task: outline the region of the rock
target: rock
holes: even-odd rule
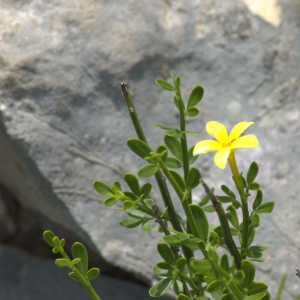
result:
[[[103,207],[103,198],[93,190],[92,183],[98,179],[111,184],[127,171],[134,173],[143,165],[127,148],[126,139],[135,136],[119,86],[123,80],[128,83],[149,142],[154,147],[162,141],[163,134],[153,124],[175,125],[178,120],[172,99],[172,94],[161,90],[153,81],[157,78],[167,79],[170,72],[181,75],[183,97],[187,98],[194,86],[200,84],[205,87],[205,96],[200,105],[201,116],[189,122],[189,130],[201,131],[200,137],[190,136],[190,146],[202,138],[207,138],[204,128],[207,121],[217,120],[230,127],[242,120],[256,121],[250,132],[256,134],[260,142],[259,148],[236,153],[240,169],[245,172],[251,161],[256,160],[260,166],[259,180],[264,190],[265,201],[277,200],[276,209],[271,215],[262,215],[262,229],[258,230],[255,245],[268,243],[267,264],[258,264],[260,281],[265,278],[274,294],[282,274],[294,272],[295,262],[291,257],[297,257],[300,234],[294,228],[299,222],[298,212],[299,144],[299,67],[300,62],[299,21],[300,8],[299,1],[270,1],[274,15],[266,16],[268,9],[249,6],[250,1],[226,0],[221,3],[213,1],[149,1],[145,3],[133,0],[120,3],[116,1],[53,1],[46,3],[39,1],[1,1],[0,11],[1,20],[0,87],[1,115],[0,138],[0,182],[12,195],[20,209],[34,214],[39,221],[40,232],[48,223],[72,233],[102,260],[127,272],[147,283],[155,281],[151,268],[159,259],[155,247],[161,236],[154,231],[144,235],[140,228],[129,231],[120,227],[119,221],[125,217],[124,213]],[[218,190],[221,184],[230,182],[229,170],[222,171],[207,162],[212,156],[199,157],[196,166],[204,166],[202,174],[209,182],[213,182]],[[297,294],[297,278],[288,281],[286,289],[293,295]],[[5,234],[13,236],[14,218],[7,217]],[[204,192],[199,188],[195,196],[200,197]],[[161,204],[157,191],[152,196]],[[283,165],[293,166],[287,171],[281,169]],[[175,207],[181,207],[178,200]]]
[[[88,294],[80,283],[69,279],[69,269],[65,268],[59,268],[55,265],[53,260],[45,259],[41,259],[37,257],[31,256],[23,252],[1,246],[0,249],[0,264],[1,268],[0,277],[0,298],[9,300],[18,299],[28,300],[33,299],[43,299],[47,300],[54,299],[63,299],[67,300],[76,299],[87,300],[91,299]],[[101,299],[128,300],[147,300],[154,299],[149,296],[147,287],[120,280],[108,276],[102,275],[101,278],[92,282],[93,287],[97,293],[101,296]],[[165,296],[161,299],[166,300],[171,299]]]

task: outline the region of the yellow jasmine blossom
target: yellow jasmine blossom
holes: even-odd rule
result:
[[[241,137],[242,133],[250,126],[255,122],[241,122],[235,125],[228,136],[227,130],[224,125],[218,122],[214,121],[207,122],[206,129],[207,133],[217,140],[205,140],[198,142],[195,146],[193,150],[193,155],[204,154],[210,152],[217,151],[217,152],[214,158],[214,162],[219,168],[224,169],[226,165],[228,158],[231,152],[238,149],[254,147],[260,145],[255,135],[246,135]]]

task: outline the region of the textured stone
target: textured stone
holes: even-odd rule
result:
[[[300,5],[298,0],[275,2],[280,12],[280,24],[265,21],[257,11],[253,13],[242,0],[211,1],[206,0],[150,1],[64,1],[1,1],[0,3],[0,38],[1,42],[0,61],[1,114],[0,181],[12,194],[22,208],[32,209],[59,226],[76,233],[88,246],[110,263],[128,271],[148,283],[154,280],[151,268],[159,258],[154,247],[160,236],[154,231],[143,235],[140,228],[128,231],[117,224],[126,215],[111,208],[103,208],[101,197],[93,190],[92,183],[97,179],[110,183],[121,178],[125,171],[135,172],[142,164],[125,146],[126,138],[135,137],[119,86],[125,80],[129,85],[150,144],[154,146],[162,141],[162,132],[153,127],[155,123],[173,125],[178,121],[171,94],[160,89],[153,83],[156,78],[167,79],[170,72],[181,75],[183,96],[187,97],[195,85],[200,84],[205,87],[205,96],[200,106],[201,116],[189,122],[189,130],[202,130],[200,139],[208,137],[203,128],[207,121],[217,120],[229,127],[242,120],[256,121],[250,131],[258,136],[260,144],[259,148],[236,153],[241,170],[245,171],[252,159],[259,163],[261,172],[258,178],[264,190],[265,201],[277,200],[276,208],[273,215],[262,215],[262,227],[254,244],[268,244],[270,248],[266,255],[269,260],[266,264],[258,264],[260,281],[264,279],[270,284],[273,295],[283,272],[294,273],[300,238],[298,208],[299,149],[300,45]],[[229,170],[220,171],[211,162],[212,156],[207,155],[199,158],[197,164],[206,180],[217,187],[230,180]],[[298,293],[298,278],[291,277],[286,285],[290,294]],[[190,146],[200,137],[190,136]],[[200,198],[203,192],[200,188],[194,196]],[[151,196],[159,201],[157,191]]]
[[[0,265],[1,269],[0,276],[0,298],[9,300],[20,299],[24,300],[41,299],[47,300],[56,299],[60,299],[69,300],[74,299],[87,300],[91,299],[88,294],[80,283],[69,279],[69,269],[65,268],[57,268],[53,260],[43,260],[39,258],[31,256],[23,252],[10,249],[6,247],[0,247]],[[101,295],[101,299],[126,300],[147,300],[154,299],[149,296],[147,288],[143,286],[116,279],[103,275],[92,283],[95,291]],[[170,300],[170,297],[165,296],[161,300]]]

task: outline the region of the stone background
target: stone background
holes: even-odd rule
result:
[[[87,245],[94,260],[106,274],[150,284],[154,279],[151,268],[159,260],[154,246],[160,237],[155,230],[143,235],[140,228],[128,231],[117,224],[124,214],[102,206],[102,197],[93,190],[92,183],[97,179],[111,183],[128,171],[135,173],[142,164],[126,147],[126,139],[135,136],[120,89],[120,83],[124,80],[128,83],[149,142],[154,147],[162,141],[163,135],[153,124],[177,125],[178,119],[171,95],[154,84],[156,78],[169,80],[169,73],[181,76],[183,97],[187,98],[194,86],[201,84],[205,89],[205,96],[200,105],[201,115],[188,122],[189,130],[201,131],[200,136],[190,136],[190,146],[202,138],[207,138],[204,128],[207,121],[217,120],[229,127],[244,120],[256,122],[248,131],[256,134],[260,142],[259,148],[237,152],[237,159],[241,170],[245,170],[251,161],[258,161],[261,170],[258,178],[264,191],[265,201],[276,200],[276,208],[271,215],[263,215],[261,229],[257,235],[255,244],[269,245],[266,264],[257,264],[259,280],[268,282],[273,296],[283,272],[289,274],[284,299],[289,299],[300,293],[299,280],[295,275],[294,267],[300,267],[298,256],[300,236],[299,201],[299,148],[300,130],[299,111],[300,89],[300,0],[223,0],[164,0],[141,1],[133,0],[72,0],[0,0],[0,108],[1,112],[0,135],[0,171],[1,193],[0,202],[1,242],[26,250],[43,257],[49,257],[49,249],[40,238],[44,229],[51,229],[72,241],[79,240]],[[219,189],[220,185],[229,182],[229,170],[218,170],[212,163],[212,154],[199,157],[196,163],[207,182]],[[200,187],[195,194],[196,199],[204,195]],[[158,194],[154,192],[151,197],[157,198]]]

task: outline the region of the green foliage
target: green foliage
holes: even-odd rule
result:
[[[99,276],[100,272],[99,268],[94,268],[88,269],[88,256],[87,251],[85,247],[82,243],[76,242],[73,244],[71,249],[72,255],[72,259],[67,255],[64,249],[65,242],[64,238],[60,240],[52,231],[48,230],[43,233],[43,237],[46,242],[53,248],[53,252],[57,254],[60,253],[63,258],[57,258],[54,263],[59,267],[67,267],[71,269],[69,276],[72,280],[80,281],[93,300],[101,300],[91,285],[89,281],[95,279]]]
[[[276,202],[264,202],[263,195],[259,181],[259,164],[252,161],[246,173],[239,171],[232,151],[228,159],[232,173],[234,189],[221,184],[221,195],[214,195],[214,189],[207,186],[202,177],[199,168],[190,166],[196,161],[198,155],[193,155],[194,146],[188,148],[187,135],[198,133],[186,130],[187,118],[198,116],[200,110],[196,107],[204,96],[204,89],[199,85],[194,88],[186,101],[182,98],[180,77],[171,75],[172,83],[157,79],[156,84],[171,94],[179,114],[179,127],[156,124],[155,126],[163,131],[163,144],[158,145],[155,152],[147,142],[135,108],[132,112],[134,106],[127,87],[124,94],[138,138],[127,139],[128,148],[146,163],[137,171],[137,175],[125,172],[124,181],[129,189],[124,188],[118,180],[111,185],[98,180],[94,182],[94,188],[100,195],[104,196],[103,203],[107,207],[117,205],[117,210],[123,210],[129,215],[127,219],[120,220],[120,225],[128,229],[141,226],[142,231],[149,232],[155,223],[158,223],[158,231],[164,241],[158,243],[157,250],[162,260],[153,267],[154,273],[162,278],[149,289],[149,295],[158,299],[170,289],[176,293],[178,300],[267,300],[271,298],[266,283],[256,281],[256,263],[264,262],[263,253],[268,247],[255,245],[256,230],[260,230],[261,217],[273,211]],[[100,271],[96,268],[88,269],[88,256],[85,248],[80,242],[72,245],[72,259],[67,256],[63,249],[65,241],[55,236],[53,232],[47,230],[44,234],[44,239],[53,249],[53,253],[61,253],[62,257],[55,260],[58,267],[67,267],[71,269],[70,278],[81,282],[87,288],[89,281],[98,277]],[[161,197],[154,193],[156,201],[151,200],[152,183],[143,181],[151,176],[155,177]],[[194,190],[206,192],[203,198],[196,204],[193,197]],[[208,224],[207,213],[213,213],[218,220],[217,224]],[[173,203],[181,204],[184,215],[179,215]],[[284,281],[281,282],[278,296],[282,292]],[[163,203],[162,211],[156,204]],[[221,257],[219,247],[224,248]],[[252,208],[248,205],[252,201]]]

